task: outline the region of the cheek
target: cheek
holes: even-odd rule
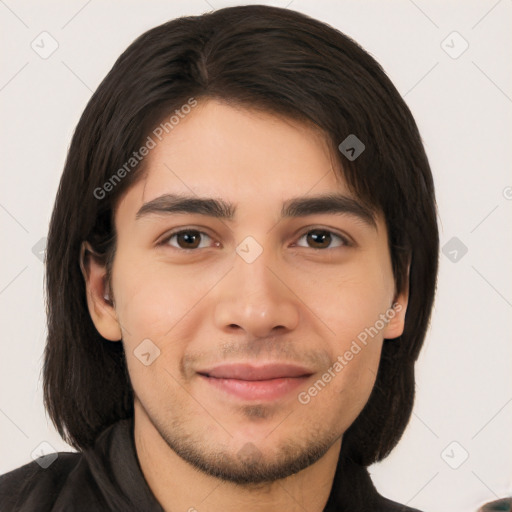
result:
[[[333,364],[329,370],[319,376],[319,380],[326,381],[330,376],[330,380],[326,385],[326,390],[318,393],[326,396],[318,401],[318,407],[326,411],[335,409],[339,412],[335,416],[343,419],[346,423],[346,429],[352,423],[362,410],[370,395],[374,385],[379,364],[382,344],[381,340],[374,340],[372,345],[365,346],[359,343],[360,348],[347,351],[352,355],[347,357],[347,352],[343,352],[340,358],[336,357],[337,364]],[[313,385],[320,389],[323,385],[317,381]]]
[[[152,407],[156,388],[159,396],[175,397],[179,388],[174,381],[180,377],[171,362],[180,359],[185,342],[177,342],[175,328],[186,313],[188,302],[187,296],[176,282],[163,277],[155,268],[148,265],[140,266],[132,265],[123,274],[121,264],[118,268],[118,284],[114,286],[116,302],[116,311],[123,330],[123,342],[131,384],[138,398],[148,407]],[[174,337],[172,343],[165,343],[170,337]]]
[[[308,285],[303,293],[307,298],[306,302],[316,314],[326,328],[325,332],[331,342],[338,351],[345,351],[354,339],[363,341],[377,337],[375,329],[380,332],[382,328],[382,323],[378,322],[380,315],[385,313],[388,307],[387,297],[391,292],[372,277],[370,273],[366,276],[362,274],[336,278],[332,276],[324,287]]]
[[[380,315],[385,313],[389,291],[370,270],[366,273],[352,274],[350,278],[342,276],[327,281],[328,286],[320,289],[311,286],[307,292],[311,298],[311,304],[315,304],[315,311],[325,329],[322,337],[330,354],[332,363],[329,372],[322,374],[328,379],[327,373],[335,375],[327,385],[329,395],[320,407],[337,406],[345,419],[349,417],[355,419],[366,402],[372,390],[378,370],[383,340],[383,324]]]
[[[138,278],[129,284],[125,282],[118,290],[123,297],[116,305],[118,316],[123,328],[125,341],[131,339],[134,343],[136,338],[143,338],[158,339],[165,331],[169,331],[177,320],[175,316],[179,313],[176,308],[176,302],[172,288],[165,286],[157,281]]]
[[[208,291],[208,281],[196,277],[188,270],[181,267],[172,268],[156,261],[140,263],[132,261],[119,261],[113,278],[117,312],[121,323],[128,338],[153,338],[158,341],[173,328],[194,306]]]
[[[177,324],[177,329],[190,324],[191,313],[195,314],[205,308],[205,299],[227,274],[233,264],[234,256],[212,265],[211,260],[191,257],[189,262],[186,257],[177,258],[173,264],[172,258],[156,254],[148,255],[146,251],[125,245],[118,253],[113,270],[113,283],[116,306],[120,319],[128,333],[135,333],[139,336],[161,339],[168,335],[175,337],[176,330],[171,331]]]

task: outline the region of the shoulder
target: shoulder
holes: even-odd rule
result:
[[[24,511],[28,512],[35,511],[50,510],[55,503],[70,474],[79,466],[82,459],[82,454],[70,452],[59,452],[39,457],[39,458],[0,476],[0,511],[5,512]]]
[[[106,427],[94,442],[94,446],[88,447],[77,453],[67,452],[52,453],[0,476],[0,512],[72,512],[127,511],[164,512],[149,488],[139,467],[132,432],[133,423],[131,419],[121,420]]]
[[[405,505],[390,500],[380,495],[379,496],[380,500],[379,505],[379,511],[386,512],[423,512],[418,509],[412,508]]]
[[[407,506],[391,500],[381,495],[376,488],[371,478],[367,467],[352,460],[348,456],[339,460],[330,496],[324,512],[338,512],[341,510],[349,510],[352,512],[365,512],[369,510],[381,512],[421,512],[420,510],[413,508]]]

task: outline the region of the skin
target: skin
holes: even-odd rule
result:
[[[336,177],[333,158],[321,134],[305,124],[209,100],[199,103],[147,156],[146,176],[128,190],[116,207],[115,226],[118,236],[111,281],[113,304],[104,299],[106,269],[92,257],[84,267],[90,314],[101,336],[111,341],[122,340],[135,396],[135,445],[141,468],[150,488],[165,510],[232,511],[322,511],[329,497],[344,432],[352,424],[368,400],[374,384],[384,338],[392,339],[402,335],[408,294],[396,295],[384,217],[377,216],[377,230],[351,215],[317,214],[299,218],[280,219],[281,204],[289,198],[337,191],[353,198],[343,180]],[[227,395],[202,380],[195,372],[219,362],[295,362],[315,372],[301,388],[273,402],[247,401]],[[158,214],[135,218],[141,205],[167,192],[220,198],[238,205],[233,221],[193,214]],[[297,393],[309,389],[365,329],[371,326],[394,303],[400,304],[394,317],[307,405],[298,402]],[[252,236],[264,251],[250,264],[234,251],[247,236]],[[149,337],[161,354],[147,367],[133,354],[138,345]],[[175,228],[192,228],[205,234],[196,234],[195,244],[176,236],[157,246]],[[333,233],[325,244],[306,237],[315,228]],[[345,236],[353,244],[348,246],[335,235]]]

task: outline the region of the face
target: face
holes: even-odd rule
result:
[[[232,482],[254,483],[284,478],[309,466],[330,452],[339,452],[343,434],[364,407],[374,385],[384,338],[394,339],[402,334],[407,297],[395,293],[386,229],[383,217],[376,214],[374,226],[357,207],[358,201],[348,190],[321,135],[304,124],[211,101],[201,102],[155,145],[147,157],[147,174],[123,196],[114,214],[118,239],[111,280],[114,305],[103,300],[105,269],[92,261],[86,277],[90,313],[99,332],[110,341],[122,338],[135,397],[135,419],[147,418],[174,452],[201,471]],[[229,205],[223,211],[187,201],[184,209],[169,201],[171,195],[211,198]],[[308,199],[329,194],[346,197],[336,208],[318,201],[314,210]],[[290,208],[292,199],[300,203]]]

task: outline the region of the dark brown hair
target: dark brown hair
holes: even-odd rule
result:
[[[101,431],[118,420],[133,416],[133,396],[121,343],[108,342],[97,332],[88,311],[84,281],[79,264],[81,242],[87,239],[110,266],[115,255],[114,209],[120,197],[141,177],[144,160],[99,200],[96,192],[126,163],[160,121],[191,99],[213,98],[295,119],[314,125],[325,133],[348,187],[362,201],[385,215],[396,293],[409,288],[409,300],[403,336],[384,342],[376,383],[366,406],[344,435],[341,454],[365,466],[385,458],[401,438],[411,414],[415,394],[414,367],[428,327],[437,281],[439,240],[433,178],[416,124],[411,112],[379,64],[353,40],[328,25],[291,10],[265,6],[240,6],[173,20],[145,32],[126,49],[92,96],[74,132],[53,210],[47,244],[46,279],[48,330],[44,367],[44,396],[47,409],[62,438],[80,450],[91,446]],[[336,148],[349,134],[355,134],[366,146],[362,154],[352,162]]]

